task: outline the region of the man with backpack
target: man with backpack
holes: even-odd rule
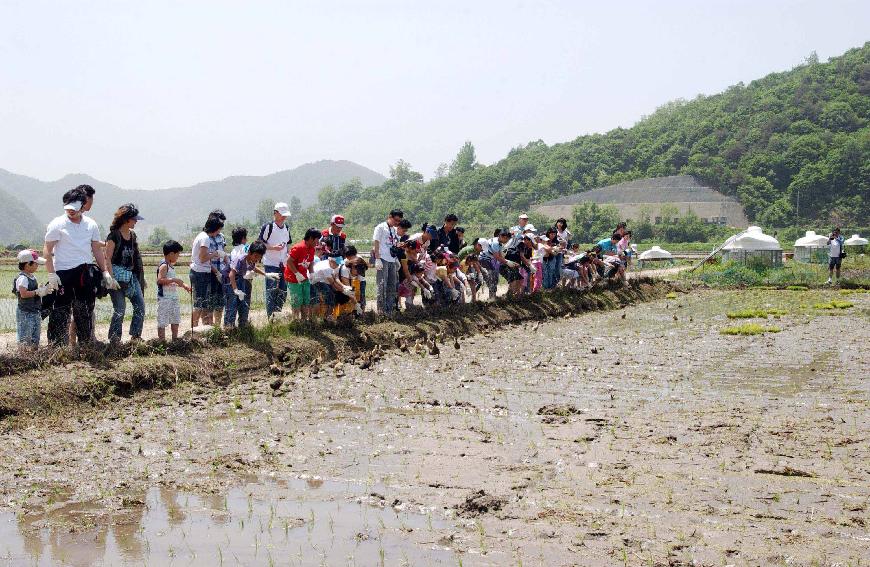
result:
[[[284,278],[285,263],[288,253],[288,247],[291,242],[288,226],[285,221],[290,215],[289,206],[282,201],[275,204],[273,212],[274,221],[264,224],[261,228],[258,239],[266,243],[266,251],[262,260],[266,276],[265,287],[265,300],[267,317],[271,317],[274,312],[282,311],[287,295],[287,284]]]

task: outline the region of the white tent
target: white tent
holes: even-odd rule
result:
[[[845,240],[845,245],[850,246],[863,246],[868,244],[868,239],[860,237],[858,234],[853,234],[850,238]]]
[[[745,262],[751,259],[756,259],[767,265],[778,266],[782,264],[782,249],[776,237],[764,234],[761,228],[757,226],[750,226],[747,230],[728,239],[722,248],[724,260],[733,260]]]
[[[806,262],[825,262],[828,240],[826,236],[818,234],[814,231],[808,229],[803,237],[796,240],[794,244],[794,258],[799,261]]]
[[[656,245],[654,245],[648,250],[640,254],[638,258],[642,261],[651,260],[669,260],[673,259],[672,254]]]
[[[658,246],[654,245],[650,249],[643,252],[638,257],[640,268],[646,262],[668,261],[673,262],[673,257],[671,253],[663,249]]]

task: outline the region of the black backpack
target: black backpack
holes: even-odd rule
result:
[[[268,240],[271,236],[273,232],[274,222],[269,222],[269,223],[262,225],[258,238],[264,242],[268,242]],[[289,235],[289,226],[288,229],[288,240],[287,244],[288,246],[292,243],[292,239]]]

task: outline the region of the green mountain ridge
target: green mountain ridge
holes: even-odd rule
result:
[[[460,151],[448,175],[426,183],[402,162],[391,171],[391,178],[380,187],[365,189],[342,209],[351,222],[369,226],[383,219],[389,208],[400,207],[415,221],[437,222],[447,212],[456,212],[464,225],[499,226],[535,204],[566,195],[636,179],[674,175],[693,175],[724,193],[738,197],[751,220],[768,226],[785,227],[812,221],[867,225],[870,219],[870,42],[821,64],[814,56],[790,71],[774,73],[745,85],[738,84],[719,94],[669,102],[630,128],[617,128],[606,133],[581,136],[568,142],[551,145],[538,141],[513,149],[503,160],[485,167],[475,163],[470,143]],[[316,216],[330,214],[334,199],[328,197],[309,213]]]
[[[7,192],[0,190],[0,243],[15,244],[37,242],[44,234],[44,227],[23,201]]]
[[[80,184],[91,184],[97,192],[92,214],[104,231],[118,206],[130,202],[136,203],[146,221],[141,222],[139,232],[144,235],[157,226],[164,226],[174,235],[188,234],[189,228],[201,225],[209,211],[219,207],[225,211],[231,223],[255,218],[257,205],[262,199],[290,201],[292,197],[298,197],[303,206],[314,202],[318,191],[326,186],[342,184],[356,178],[366,185],[378,185],[386,179],[381,174],[350,161],[323,160],[263,176],[232,176],[224,179],[199,183],[193,186],[154,190],[127,190],[84,174],[69,174],[55,181],[43,181],[0,169],[0,189],[21,199],[38,221],[38,234],[47,222],[62,212],[61,197],[64,192]],[[0,211],[0,225],[9,223],[9,213],[4,206]]]

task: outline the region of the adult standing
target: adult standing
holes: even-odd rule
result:
[[[212,325],[214,321],[213,316],[215,301],[212,296],[214,287],[213,282],[214,278],[212,261],[226,256],[226,252],[222,250],[210,250],[210,245],[213,237],[220,233],[224,225],[223,221],[219,217],[210,215],[203,227],[202,231],[195,237],[191,245],[190,281],[193,293],[193,307],[191,315],[191,324],[194,328],[201,322],[207,325]],[[219,287],[218,294],[223,300],[223,290]]]
[[[289,206],[283,202],[277,202],[274,207],[272,221],[263,225],[260,230],[259,239],[266,243],[266,252],[263,258],[264,271],[267,275],[265,283],[265,300],[267,317],[278,311],[282,311],[287,295],[287,283],[284,277],[285,263],[288,253],[288,247],[291,241],[289,230],[285,220],[290,216]]]
[[[91,343],[93,314],[97,288],[100,284],[100,278],[94,276],[90,266],[92,259],[102,271],[102,281],[107,289],[116,291],[119,287],[109,271],[102,247],[97,223],[82,213],[82,209],[88,199],[85,189],[77,188],[66,192],[62,199],[65,213],[52,220],[48,225],[45,237],[44,252],[49,283],[58,288],[53,308],[50,313],[47,332],[49,343],[56,345],[65,345],[69,343],[70,314],[76,322],[76,333],[79,344]]]
[[[404,216],[402,210],[394,209],[389,214],[386,220],[376,226],[373,235],[373,256],[375,260],[377,291],[377,306],[380,313],[390,315],[395,311],[398,292],[398,262],[394,252],[399,240],[397,234],[396,227]]]
[[[208,244],[210,253],[218,253],[211,261],[211,271],[214,277],[210,281],[211,288],[210,295],[213,324],[219,327],[223,319],[222,314],[226,304],[226,296],[229,285],[229,256],[226,252],[226,238],[222,233],[221,229],[215,234],[210,236]],[[218,218],[224,225],[227,219],[222,210],[216,209],[209,214],[209,218]]]
[[[122,329],[126,308],[126,299],[130,300],[133,310],[129,333],[132,341],[141,340],[145,314],[144,290],[145,284],[143,265],[134,228],[138,221],[143,220],[136,206],[131,203],[120,206],[115,214],[107,238],[105,255],[111,268],[112,275],[119,284],[120,289],[111,291],[110,295],[113,305],[113,310],[108,335],[109,341],[113,343],[121,342]]]
[[[320,257],[324,259],[331,257],[335,258],[342,257],[345,249],[347,236],[343,231],[345,224],[345,218],[341,215],[332,215],[330,222],[330,226],[322,231],[321,235],[320,244],[322,252]]]
[[[842,260],[844,253],[844,238],[840,233],[840,227],[835,227],[830,235],[828,239],[829,257],[829,277],[826,283],[831,285],[834,274],[834,270],[836,270],[836,278],[839,282]]]
[[[91,209],[94,203],[95,189],[90,185],[86,184],[82,184],[74,188],[85,192],[86,199],[81,209],[83,215],[86,215]],[[94,312],[96,297],[94,297],[89,308],[92,314],[91,335],[91,340],[95,340],[95,328],[96,328]],[[75,344],[77,335],[76,330],[75,320],[71,318],[69,331],[70,339],[70,344]],[[105,241],[100,241],[100,246],[103,250],[105,255]],[[108,257],[106,257],[106,262],[108,266]]]

